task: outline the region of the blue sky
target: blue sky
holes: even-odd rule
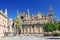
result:
[[[50,6],[51,5],[52,5],[53,11],[54,14],[57,19],[60,20],[60,0],[0,0],[0,10],[3,10],[3,12],[6,7],[8,10],[8,18],[13,18],[13,20],[16,16],[17,12],[15,11],[19,10],[20,13],[28,11],[26,10],[29,9],[30,9],[30,15],[34,14],[35,16],[38,12],[42,12],[42,14],[48,14]]]

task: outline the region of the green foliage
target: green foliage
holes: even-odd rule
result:
[[[59,26],[56,22],[56,24],[51,23],[47,23],[45,24],[44,22],[43,28],[45,32],[52,32],[58,30],[58,26]]]
[[[47,25],[48,24],[44,23],[43,28],[45,32],[49,32],[47,30]]]
[[[60,30],[60,22],[56,22],[58,23],[44,23],[43,28],[44,32],[48,32],[46,33],[51,32],[58,30],[59,32]],[[52,35],[56,36],[60,36],[60,33],[55,33]],[[47,33],[47,35],[48,35],[48,34]]]
[[[60,32],[60,22],[58,22],[58,29]]]
[[[54,26],[54,30],[58,30],[58,25],[59,27],[58,23],[55,23]]]
[[[19,16],[17,16],[15,20],[16,24],[18,29],[21,29],[21,25]]]

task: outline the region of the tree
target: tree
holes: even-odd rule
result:
[[[15,20],[16,23],[17,33],[18,36],[19,32],[21,32],[21,28],[22,28],[20,21],[19,15],[18,15]]]
[[[43,28],[45,32],[53,32],[54,29],[53,28],[54,25],[51,23],[44,23]]]
[[[48,32],[47,29],[47,24],[45,22],[43,25],[44,32]]]
[[[60,22],[58,22],[58,29],[60,32]]]
[[[54,23],[56,24],[52,24],[54,25],[53,30],[54,28],[54,31],[58,30],[58,25],[59,27],[58,23]]]
[[[58,31],[60,31],[60,22],[56,23],[44,23],[43,28],[44,32],[48,32],[46,33],[50,32],[54,32],[54,34],[58,34]]]

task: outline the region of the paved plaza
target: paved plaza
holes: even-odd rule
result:
[[[18,36],[14,37],[10,37],[0,38],[0,40],[60,40],[60,39],[47,39],[50,37],[45,37],[33,36]]]

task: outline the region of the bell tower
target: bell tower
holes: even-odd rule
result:
[[[53,17],[53,15],[52,6],[50,4],[50,8],[48,16]]]
[[[52,9],[52,6],[50,4],[50,9],[48,14],[48,18],[49,22],[54,23],[54,17]]]

